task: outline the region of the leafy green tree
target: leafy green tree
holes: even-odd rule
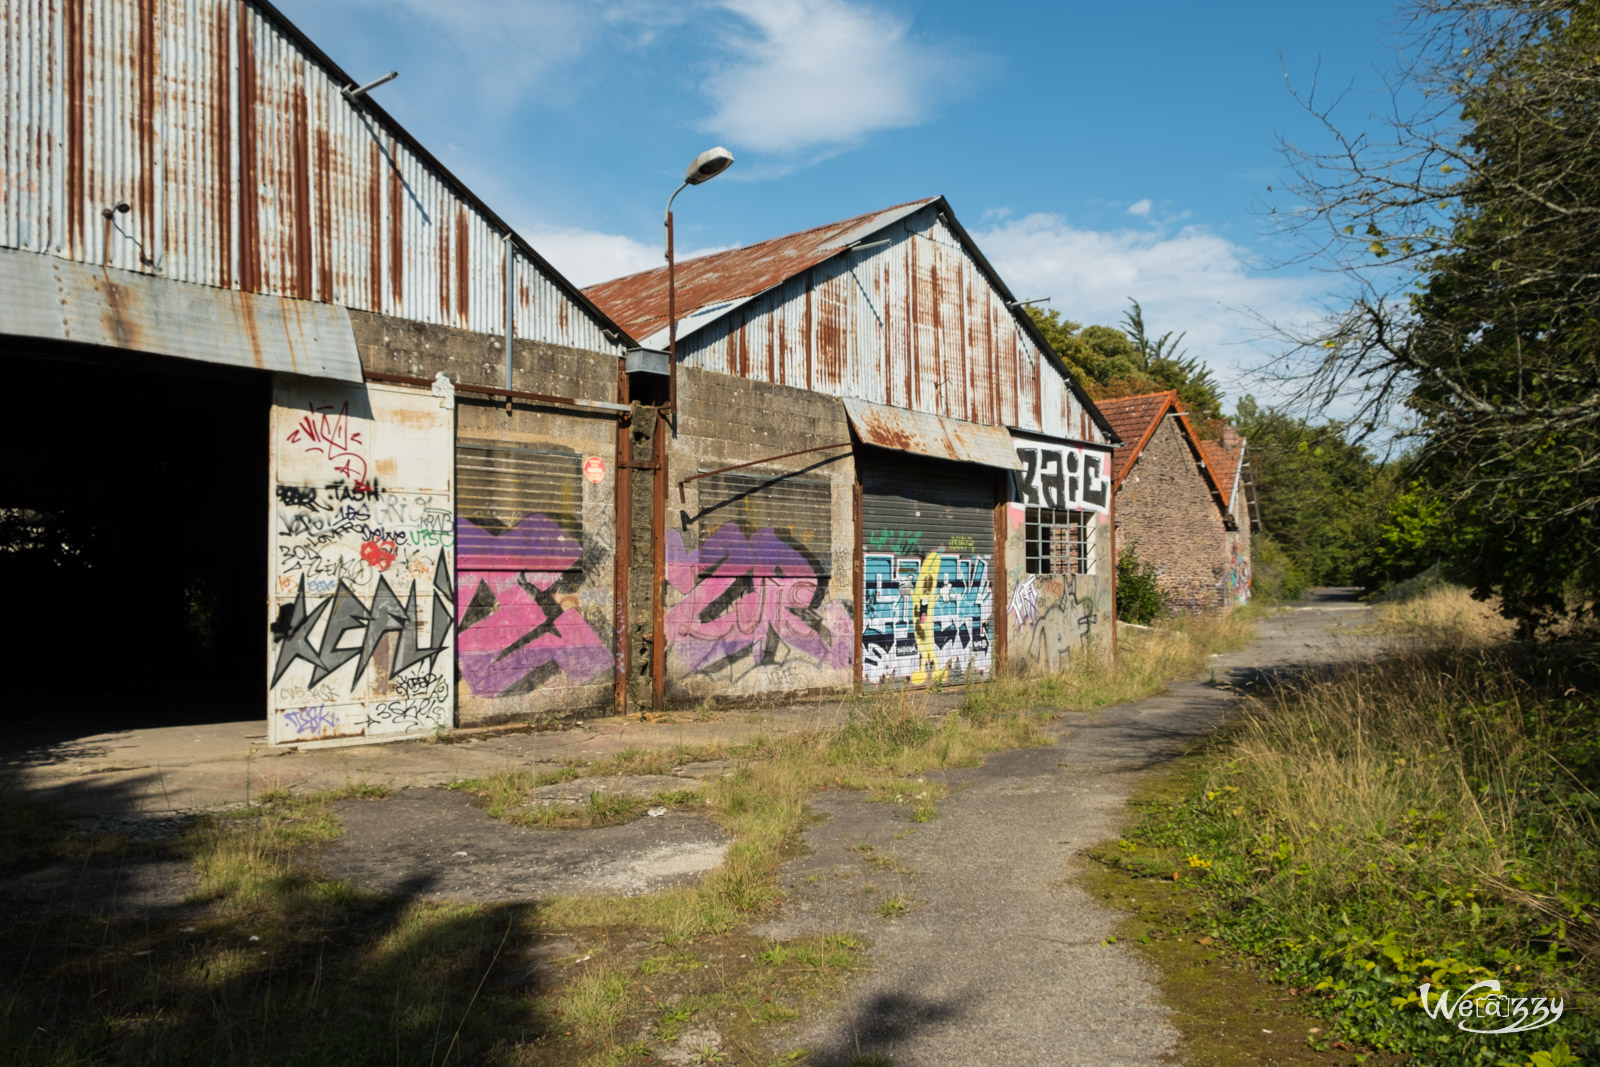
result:
[[[1222,397],[1208,367],[1179,349],[1184,335],[1169,331],[1158,338],[1149,337],[1139,302],[1132,299],[1122,328],[1099,325],[1082,326],[1061,316],[1060,312],[1029,306],[1027,312],[1055,350],[1091,396],[1097,399],[1176,389],[1187,408],[1206,424],[1222,417]]]
[[[1369,450],[1348,440],[1345,425],[1334,421],[1316,425],[1279,410],[1261,408],[1254,398],[1246,395],[1238,404],[1234,423],[1249,442],[1262,527],[1308,583],[1315,585],[1365,585],[1372,573],[1379,532],[1392,509],[1395,492],[1393,472],[1375,462]]]
[[[1315,357],[1305,397],[1355,399],[1364,425],[1405,412],[1418,442],[1411,492],[1431,497],[1443,511],[1428,522],[1449,535],[1435,541],[1482,595],[1499,594],[1505,613],[1531,628],[1570,614],[1591,615],[1600,596],[1600,209],[1600,9],[1592,0],[1414,0],[1403,83],[1426,101],[1417,113],[1391,120],[1385,136],[1343,134],[1331,111],[1307,99],[1336,141],[1326,154],[1293,153],[1304,209],[1292,214],[1295,228],[1315,241],[1315,255],[1338,266],[1354,286],[1350,308],[1323,331],[1297,339]],[[1421,498],[1406,503],[1414,516],[1430,514]]]

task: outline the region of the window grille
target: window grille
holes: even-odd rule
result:
[[[1091,574],[1094,568],[1091,531],[1089,526],[1090,512],[1028,507],[1026,513],[1025,529],[1026,569],[1028,574]]]

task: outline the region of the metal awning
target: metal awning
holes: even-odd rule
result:
[[[1011,470],[1021,470],[1022,466],[1006,429],[847,398],[843,400],[851,425],[863,443],[917,454]]]
[[[39,253],[0,248],[0,334],[63,341],[360,383],[362,370],[348,313],[341,307],[309,301],[259,295],[172,280],[115,268],[89,266]]]

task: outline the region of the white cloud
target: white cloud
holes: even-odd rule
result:
[[[574,228],[531,227],[520,231],[533,247],[571,282],[581,287],[664,266],[664,245],[648,244],[624,235]],[[680,264],[696,257],[724,250],[730,245],[677,251],[676,260]]]
[[[458,56],[465,57],[483,80],[498,82],[501,91],[523,88],[550,69],[577,58],[589,48],[597,31],[601,28],[605,12],[577,0],[519,0],[513,4],[497,0],[359,0],[389,18],[398,10],[430,24],[436,32],[435,40],[449,45]],[[418,56],[423,67],[436,66],[439,57]],[[451,62],[456,79],[463,72]]]
[[[739,146],[763,152],[805,152],[853,143],[872,131],[915,125],[927,119],[935,105],[966,79],[967,61],[911,37],[909,20],[844,0],[724,0],[722,5],[746,25],[725,35],[724,46],[731,58],[702,85],[715,109],[702,128]]]
[[[1130,205],[1127,209],[1127,214],[1135,216],[1149,216],[1153,205],[1151,199],[1143,198]]]
[[[1276,390],[1250,371],[1276,352],[1264,338],[1261,320],[1281,322],[1302,321],[1317,314],[1313,278],[1263,275],[1248,269],[1244,249],[1200,227],[1127,229],[1100,231],[1075,228],[1057,214],[1032,214],[972,234],[1013,291],[1051,296],[1050,307],[1081,324],[1120,325],[1130,297],[1141,301],[1147,326],[1157,334],[1187,331],[1184,345],[1188,353],[1208,363],[1230,402],[1249,390],[1268,397]]]

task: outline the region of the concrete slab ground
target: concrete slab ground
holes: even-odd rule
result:
[[[1371,656],[1377,643],[1354,634],[1367,613],[1347,591],[1322,591],[1306,605],[1268,618],[1247,650],[1214,658],[1214,671],[1152,698],[1057,724],[1054,745],[993,755],[983,766],[944,772],[952,791],[931,823],[912,824],[904,807],[840,791],[812,797],[811,807],[828,818],[804,832],[804,849],[780,873],[785,904],[756,934],[771,938],[856,930],[871,941],[864,968],[836,1008],[800,1023],[792,1038],[816,1067],[842,1067],[863,1053],[889,1056],[898,1067],[981,1064],[1056,1065],[1179,1063],[1178,1038],[1159,1000],[1156,976],[1129,945],[1103,943],[1121,916],[1072,885],[1082,849],[1115,836],[1129,816],[1125,801],[1147,775],[1216,727],[1240,686],[1311,667]],[[5,787],[114,820],[155,828],[182,824],[175,814],[244,803],[246,792],[285,784],[309,790],[369,781],[394,790],[388,799],[336,804],[345,832],[314,860],[328,873],[366,886],[431,900],[520,901],[571,892],[635,893],[692,880],[719,863],[729,840],[710,820],[684,809],[606,829],[555,832],[523,829],[490,817],[463,795],[437,788],[450,780],[573,757],[596,758],[619,750],[736,742],[838,720],[849,708],[836,701],[675,724],[606,719],[547,733],[477,733],[449,743],[415,742],[294,752],[268,749],[259,724],[164,728],[59,740],[6,754]],[[0,904],[46,907],[81,899],[103,901],[108,883],[135,911],[179,908],[191,876],[165,861],[145,868],[109,866],[99,882],[51,868],[0,886]],[[679,774],[718,774],[721,764],[679,767]]]
[[[31,742],[25,732],[0,741],[0,788],[89,814],[133,818],[152,818],[239,806],[265,789],[322,790],[362,781],[395,790],[438,785],[517,767],[552,765],[571,759],[597,759],[625,750],[739,744],[765,736],[806,730],[841,721],[848,715],[848,700],[836,698],[704,715],[688,712],[653,721],[618,716],[588,719],[557,730],[480,729],[459,731],[441,739],[430,738],[327,748],[275,747],[268,745],[264,721],[134,729]]]

